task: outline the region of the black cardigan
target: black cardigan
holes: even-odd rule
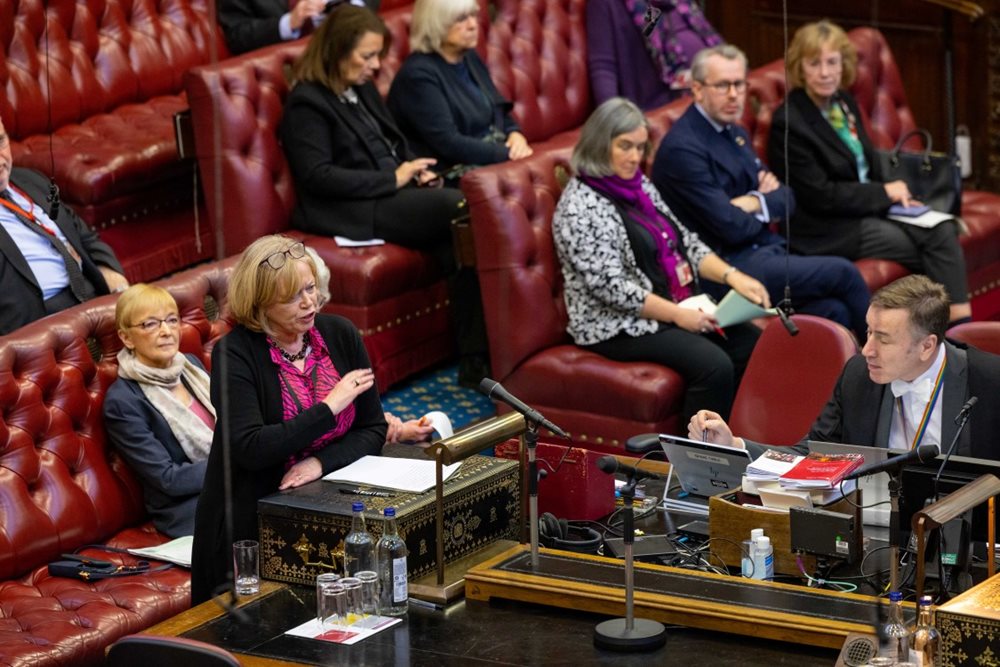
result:
[[[233,497],[234,540],[258,539],[257,500],[277,491],[288,458],[334,427],[336,418],[325,404],[318,403],[289,420],[283,421],[283,406],[277,369],[271,360],[265,335],[237,326],[213,349],[211,395],[217,414],[217,425],[196,515],[192,567],[192,601],[196,603],[209,599],[217,587],[225,582],[232,565],[231,545],[225,534],[224,460],[225,436],[229,436]],[[385,441],[387,428],[377,390],[374,386],[355,400],[355,420],[350,430],[314,455],[321,461],[324,474],[349,464],[365,455],[378,455]],[[316,318],[316,326],[327,345],[334,365],[341,376],[354,369],[371,367],[358,330],[345,318],[321,315]]]
[[[858,258],[860,246],[860,223],[863,217],[883,217],[892,203],[885,191],[878,172],[873,147],[864,127],[857,104],[852,96],[844,91],[838,92],[857,120],[857,130],[869,167],[869,183],[860,183],[855,156],[839,137],[803,89],[797,88],[790,92],[785,103],[775,112],[768,142],[768,161],[775,174],[792,188],[798,205],[791,219],[791,247],[794,252],[808,255],[829,254],[842,256],[853,260]],[[789,174],[784,173],[784,135],[788,108],[790,112],[788,147]]]

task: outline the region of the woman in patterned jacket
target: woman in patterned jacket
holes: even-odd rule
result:
[[[755,303],[770,307],[767,291],[760,282],[728,265],[672,214],[640,167],[650,151],[648,124],[638,106],[623,98],[611,98],[599,106],[585,123],[570,162],[575,174],[560,198],[553,222],[553,234],[564,277],[564,296],[568,313],[568,332],[578,345],[616,361],[646,361],[670,367],[683,377],[687,385],[682,424],[698,409],[711,409],[727,417],[736,388],[760,331],[751,324],[735,325],[722,332],[713,316],[678,304],[700,293],[699,278],[725,284]]]

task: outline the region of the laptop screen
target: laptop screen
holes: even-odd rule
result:
[[[690,494],[706,497],[737,488],[741,485],[743,475],[751,459],[750,455],[745,449],[696,441],[677,436],[661,434],[659,439],[668,460],[684,491]]]

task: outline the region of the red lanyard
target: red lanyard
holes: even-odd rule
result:
[[[0,204],[10,210],[16,215],[29,221],[51,236],[56,237],[55,231],[38,221],[33,214],[34,203],[31,207],[32,211],[26,211],[11,199],[0,198]],[[23,198],[30,202],[32,201],[24,192],[12,184],[9,184],[10,189],[14,190]]]

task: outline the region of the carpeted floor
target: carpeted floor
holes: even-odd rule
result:
[[[382,397],[383,406],[385,410],[404,420],[416,419],[431,411],[438,410],[447,414],[456,432],[472,423],[494,416],[496,412],[492,401],[474,389],[463,387],[457,383],[457,365],[448,365],[429,371],[389,390]]]

